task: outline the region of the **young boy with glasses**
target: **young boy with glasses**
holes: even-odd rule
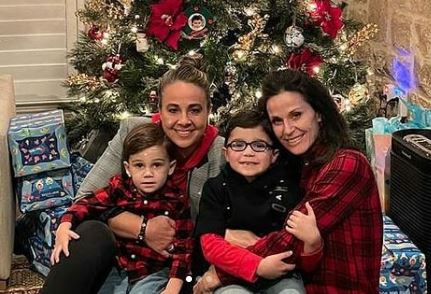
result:
[[[258,238],[263,237],[273,231],[282,229],[289,213],[300,200],[299,187],[288,173],[289,169],[286,164],[277,161],[279,150],[274,147],[270,135],[270,128],[259,113],[254,111],[241,111],[230,119],[226,132],[226,139],[224,153],[227,163],[225,167],[217,177],[209,179],[204,186],[200,203],[196,232],[205,259],[218,270],[222,270],[239,279],[234,281],[222,281],[223,287],[217,289],[215,293],[297,293],[306,293],[301,278],[285,260],[291,255],[288,248],[282,253],[263,258],[237,246],[228,243],[224,238],[226,230],[245,230],[254,233]],[[313,271],[317,266],[322,254],[322,244],[320,235],[312,209],[308,206],[308,215],[296,211],[290,216],[287,225],[294,229],[290,232],[304,242],[304,252],[300,257],[296,257],[296,268],[306,271]]]

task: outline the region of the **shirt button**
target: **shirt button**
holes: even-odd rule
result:
[[[129,257],[133,260],[137,257],[135,256],[137,255],[133,254]]]
[[[149,204],[148,203],[147,199],[146,201],[145,199],[143,203],[145,204],[143,205],[145,205]]]
[[[227,210],[230,210],[230,206],[229,207],[228,205]]]
[[[169,211],[165,211],[164,213],[166,216],[169,215]]]
[[[226,183],[224,182],[221,184],[224,186],[226,186]]]

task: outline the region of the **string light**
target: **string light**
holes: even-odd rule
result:
[[[318,66],[314,66],[312,69],[315,74],[318,74],[320,71],[320,67]]]
[[[340,45],[340,49],[341,51],[345,51],[348,47],[346,43],[342,43],[344,44]]]
[[[126,119],[127,118],[131,116],[131,114],[127,111],[125,111],[119,114],[117,114],[117,118],[120,120]]]
[[[275,44],[271,46],[271,49],[274,54],[278,54],[281,53],[282,50],[280,46]]]
[[[136,33],[138,32],[138,30],[137,26],[132,26],[131,31],[131,32]]]
[[[309,6],[307,7],[309,11],[314,11],[318,8],[317,7],[316,3],[310,3],[306,6]]]
[[[255,14],[256,12],[255,8],[253,7],[246,7],[248,8],[244,8],[244,12],[247,16],[251,16]]]
[[[160,57],[156,59],[157,64],[162,65],[164,64],[164,59]]]
[[[103,35],[103,40],[102,38],[101,42],[103,45],[107,45],[109,41],[110,34],[106,32],[104,32]]]
[[[261,98],[263,94],[262,95],[262,91],[258,90],[256,90],[255,94],[256,98],[260,99]]]

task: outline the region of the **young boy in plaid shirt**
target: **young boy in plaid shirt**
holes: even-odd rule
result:
[[[106,211],[116,207],[141,215],[143,219],[138,241],[117,236],[117,261],[123,278],[115,288],[115,292],[128,293],[180,293],[184,278],[190,273],[191,256],[193,244],[192,237],[193,224],[190,215],[190,206],[188,200],[169,182],[169,177],[174,171],[176,163],[173,156],[173,145],[166,137],[160,125],[151,123],[147,123],[137,127],[130,132],[124,141],[123,150],[124,169],[123,174],[114,176],[110,181],[108,186],[97,191],[93,195],[84,198],[73,204],[61,218],[61,223],[56,232],[56,243],[51,258],[53,264],[59,262],[60,254],[69,256],[68,245],[72,239],[75,243],[79,237],[72,229],[85,219],[96,218]],[[149,219],[159,215],[165,215],[176,221],[171,224],[175,227],[176,235],[173,243],[164,255],[157,253],[144,243],[146,224]]]

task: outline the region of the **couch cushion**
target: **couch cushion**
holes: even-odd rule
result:
[[[0,279],[7,279],[10,274],[14,236],[15,214],[15,205],[14,196],[12,190],[12,185],[8,147],[7,138],[7,132],[10,118],[15,116],[15,102],[13,82],[11,75],[0,75],[0,188],[0,246]]]

